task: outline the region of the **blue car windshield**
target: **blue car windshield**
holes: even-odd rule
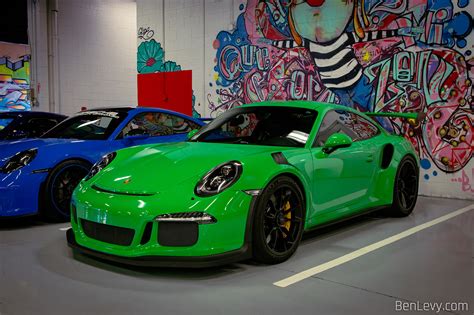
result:
[[[274,106],[256,106],[254,107],[239,107],[225,112],[195,134],[189,141],[202,142],[225,143],[274,146],[293,147],[304,147],[312,130],[317,114],[315,110],[294,107]]]
[[[126,112],[92,111],[88,111],[79,113],[72,117],[62,122],[55,127],[44,134],[41,138],[60,138],[67,139],[90,140],[107,140],[114,131],[124,119],[127,115]]]
[[[0,115],[0,131],[6,128],[14,119],[12,118],[2,118]]]

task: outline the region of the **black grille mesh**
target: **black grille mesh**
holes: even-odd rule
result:
[[[126,228],[103,224],[98,223],[83,219],[81,219],[81,223],[83,231],[88,237],[104,242],[117,245],[128,246],[132,243],[135,231],[132,229]]]

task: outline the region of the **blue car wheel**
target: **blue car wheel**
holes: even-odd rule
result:
[[[42,212],[46,218],[51,221],[67,221],[70,217],[70,202],[73,191],[79,183],[88,173],[91,167],[89,163],[79,160],[69,160],[57,165],[49,175],[45,185],[44,196],[44,200]]]

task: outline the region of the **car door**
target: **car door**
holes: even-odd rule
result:
[[[122,140],[123,146],[131,146],[136,145],[156,143],[176,142],[186,140],[187,133],[194,129],[200,129],[199,125],[185,118],[168,113],[158,112],[143,112],[136,115],[122,130],[117,137],[118,140]]]
[[[369,186],[376,168],[375,157],[377,149],[370,139],[380,132],[377,127],[362,117],[349,111],[329,110],[323,119],[311,151],[313,159],[313,180],[312,187],[314,212],[316,216],[336,216],[356,208],[358,204],[362,204],[367,196]],[[322,148],[327,139],[334,133],[343,133],[349,136],[353,141],[350,147],[340,148],[329,154],[323,152]]]

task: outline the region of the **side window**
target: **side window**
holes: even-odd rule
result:
[[[357,141],[358,137],[354,130],[349,127],[348,121],[350,118],[348,117],[349,113],[345,111],[338,111],[332,110],[327,112],[321,124],[315,141],[312,147],[322,147],[330,136],[335,133],[343,133],[349,136],[353,141]]]
[[[343,133],[350,137],[354,141],[358,141],[368,139],[378,134],[379,132],[378,128],[373,124],[364,118],[356,114],[346,111],[332,110],[327,113],[322,122],[315,141],[312,147],[321,147],[332,134],[337,133]]]
[[[173,115],[166,115],[170,117],[174,134],[187,133],[194,129],[200,129],[201,126],[191,121],[181,117]],[[165,115],[167,114],[162,114]]]
[[[163,136],[183,133],[187,133],[193,129],[199,129],[200,126],[191,121],[181,117],[165,113],[151,112],[144,112],[146,113],[141,113],[134,117],[124,128],[118,137],[120,139],[129,136],[141,135],[158,136]]]
[[[379,130],[373,123],[366,119],[356,114],[350,113],[353,117],[353,127],[359,137],[359,140],[364,140],[369,139],[379,134]]]
[[[53,119],[45,118],[33,118],[28,121],[26,128],[28,131],[30,137],[38,137],[40,136],[50,129],[54,127],[57,123],[57,121]]]

